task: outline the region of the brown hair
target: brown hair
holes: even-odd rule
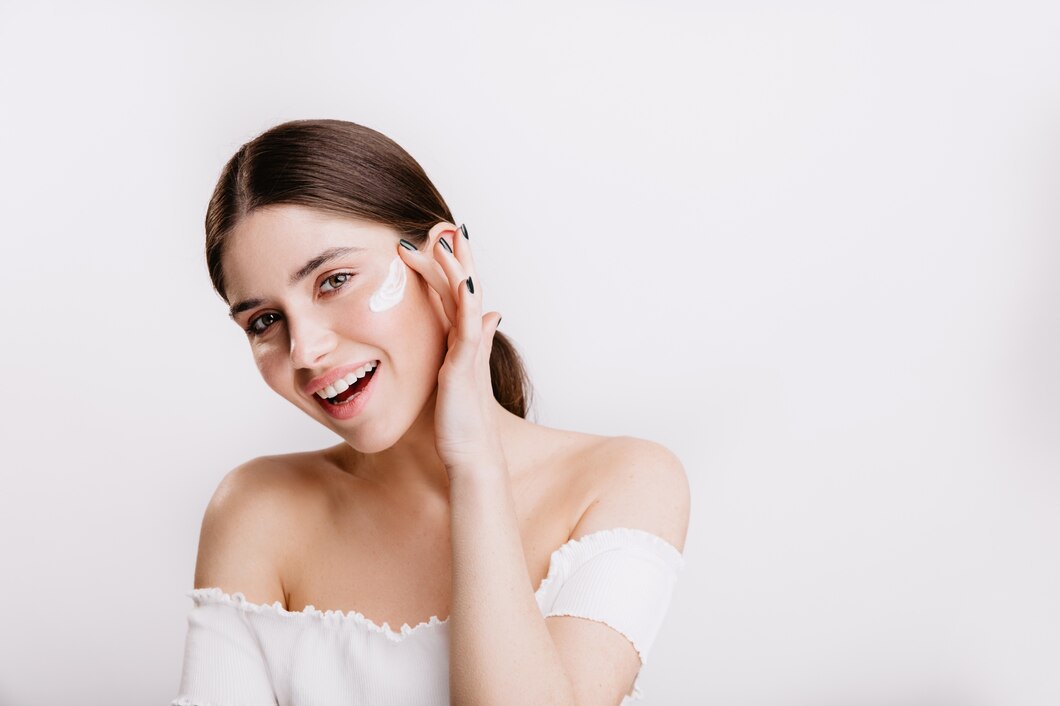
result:
[[[321,119],[289,121],[273,127],[240,147],[223,168],[208,205],[205,219],[207,268],[216,292],[229,304],[221,262],[227,237],[239,220],[256,209],[268,205],[293,204],[389,226],[420,248],[426,243],[429,229],[439,221],[455,222],[447,205],[420,165],[404,149],[380,132],[348,121]],[[509,411],[525,419],[529,408],[530,384],[522,361],[512,342],[502,332],[496,331],[489,361],[494,397]]]

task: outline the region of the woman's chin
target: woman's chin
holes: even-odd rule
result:
[[[343,438],[347,445],[362,454],[374,454],[387,450],[399,441],[402,435],[399,431],[392,429],[374,429],[362,427],[356,431],[335,429],[334,427],[329,427]]]
[[[348,418],[337,417],[322,409],[319,402],[317,410],[305,410],[311,417],[339,436],[353,449],[362,454],[373,454],[385,451],[397,444],[411,431],[415,434],[424,429],[433,430],[433,418],[432,413],[436,405],[437,387],[436,382],[425,394],[425,398],[415,416],[404,420],[400,419],[393,409],[382,410],[373,408],[373,402],[379,402],[369,397],[363,411],[357,411]]]
[[[395,444],[397,440],[385,440],[378,437],[373,437],[368,439],[345,436],[344,439],[346,443],[356,451],[364,455],[378,453],[386,450]]]

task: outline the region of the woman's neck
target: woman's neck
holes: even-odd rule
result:
[[[398,442],[383,451],[367,454],[359,452],[344,442],[339,462],[345,472],[400,497],[409,498],[410,502],[436,501],[448,503],[449,491],[449,475],[437,452],[435,441],[434,420],[435,396],[432,395],[417,418]],[[532,423],[512,413],[495,401],[502,444],[509,459],[517,458],[521,432]]]

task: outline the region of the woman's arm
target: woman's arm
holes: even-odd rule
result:
[[[631,615],[665,614],[666,602],[644,603],[659,598],[656,573],[652,563],[644,564],[644,586],[616,586],[610,579],[622,574],[600,567],[588,579],[624,607],[617,615],[612,607],[596,606],[577,617],[543,617],[528,574],[507,474],[486,472],[479,474],[454,474],[450,487],[453,558],[453,601],[449,619],[452,653],[450,667],[451,704],[463,706],[475,704],[594,706],[614,706],[627,694],[646,657],[618,630]],[[675,455],[658,443],[629,437],[611,439],[599,460],[606,469],[606,487],[585,512],[571,533],[574,538],[617,527],[644,529],[683,552],[690,512],[690,490],[685,470]]]
[[[617,685],[628,686],[635,675],[634,649],[620,632],[571,624],[577,617],[551,617],[563,644],[562,654],[538,605],[528,572],[511,489],[509,470],[498,430],[498,402],[493,398],[489,362],[492,341],[500,316],[494,312],[482,316],[481,287],[472,287],[475,270],[466,234],[449,244],[442,234],[456,235],[456,226],[440,222],[429,232],[427,252],[397,247],[401,257],[435,289],[441,298],[450,324],[446,357],[439,372],[435,424],[435,444],[449,476],[453,585],[449,622],[450,642],[450,700],[455,706],[613,706]],[[675,494],[665,492],[655,498],[608,492],[607,502],[594,502],[580,522],[602,523],[603,527],[631,526],[673,534],[671,514],[683,503]],[[634,454],[612,468],[615,478],[649,477],[660,470],[654,459]],[[625,481],[614,485],[644,494],[643,487]],[[587,651],[596,653],[592,659],[569,657]],[[614,656],[624,654],[623,669],[616,666]],[[680,487],[688,491],[679,464]],[[636,604],[641,599],[634,594],[624,598]],[[593,577],[606,585],[607,573]],[[687,523],[687,511],[677,522]]]
[[[290,493],[284,492],[281,467],[263,457],[245,462],[226,474],[212,496],[203,517],[194,580],[196,589],[218,589],[227,594],[240,593],[251,602],[263,605],[285,600],[278,568],[278,556],[287,549],[283,539],[291,534],[287,508],[291,506]],[[178,696],[171,703],[186,706],[200,704],[276,704],[276,698],[268,665],[258,636],[239,611],[230,605],[194,596],[195,605],[189,613]]]
[[[229,593],[240,591],[251,601],[264,604],[278,600],[285,603],[282,583],[278,569],[279,558],[286,549],[285,538],[289,536],[291,523],[287,520],[291,500],[283,485],[282,468],[265,456],[246,461],[228,472],[218,485],[205,511],[201,527],[194,579],[195,588],[218,587]]]
[[[455,225],[442,222],[430,229],[425,251],[396,248],[408,266],[420,273],[441,298],[449,323],[447,353],[438,377],[438,394],[435,412],[435,444],[449,475],[453,585],[449,622],[450,640],[450,700],[454,706],[550,706],[575,706],[573,691],[531,588],[509,480],[509,471],[499,435],[498,404],[493,395],[489,362],[493,337],[501,316],[495,312],[482,315],[482,288],[471,285],[475,271],[469,240]]]
[[[506,467],[458,475],[450,480],[451,531],[453,571],[452,602],[449,620],[451,645],[450,668],[450,697],[452,706],[521,706],[576,706],[574,692],[531,586]]]

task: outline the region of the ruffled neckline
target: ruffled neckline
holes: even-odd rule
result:
[[[272,614],[284,618],[315,619],[334,624],[352,623],[381,634],[395,641],[400,641],[420,630],[434,626],[446,626],[450,620],[448,616],[443,620],[434,615],[412,627],[404,622],[399,631],[391,629],[388,621],[379,625],[358,611],[320,610],[309,604],[300,611],[288,611],[279,600],[269,604],[258,604],[248,601],[242,592],[227,593],[217,586],[190,589],[185,595],[192,598],[197,606],[206,603],[217,603],[230,605],[246,612]],[[574,562],[581,553],[600,548],[603,543],[624,541],[645,542],[660,554],[675,571],[680,571],[684,565],[684,557],[672,544],[655,534],[641,529],[621,527],[593,531],[577,539],[570,539],[551,553],[548,570],[534,594],[539,601],[542,594],[559,575],[561,561]]]

